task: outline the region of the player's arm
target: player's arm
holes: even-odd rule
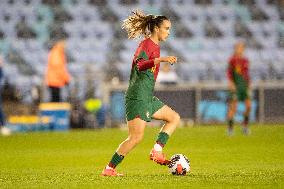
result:
[[[137,67],[139,71],[143,71],[153,67],[155,65],[154,60],[155,59],[146,60],[142,58],[141,58],[136,61]]]
[[[136,58],[136,64],[139,71],[143,71],[153,67],[158,64],[162,62],[167,62],[172,63],[170,64],[176,63],[177,59],[175,56],[168,56],[164,57],[152,58],[150,60],[150,57],[156,57],[152,55],[157,52],[152,50],[152,47],[146,43],[142,43],[138,50],[139,53],[137,53],[138,55]]]
[[[248,86],[248,90],[250,90],[251,86],[251,81],[249,71],[249,60],[247,60],[247,78]]]
[[[153,67],[154,66],[162,62],[167,62],[172,64],[177,62],[177,58],[174,56],[167,56],[165,57],[161,57],[153,59],[147,60],[146,60],[142,58],[138,59],[137,62],[137,66],[139,71],[143,71]]]
[[[155,65],[163,62],[172,64],[177,63],[177,57],[173,56],[165,56],[167,57],[163,57],[155,58],[154,65],[155,63]]]
[[[153,67],[155,65],[154,63],[154,59],[150,59],[151,51],[149,46],[146,45],[148,44],[142,43],[140,47],[139,45],[137,56],[135,60],[136,65],[138,70],[141,71],[143,71]]]
[[[234,82],[231,80],[229,80],[228,84],[229,90],[234,92],[235,90],[236,92],[236,87]]]

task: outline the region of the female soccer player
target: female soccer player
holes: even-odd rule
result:
[[[249,92],[250,88],[249,67],[249,63],[248,59],[244,57],[245,44],[243,42],[239,42],[237,43],[236,43],[233,56],[230,59],[227,72],[229,83],[229,90],[230,96],[229,94],[228,113],[227,117],[228,121],[228,134],[231,135],[233,134],[233,125],[234,123],[233,118],[236,112],[237,106],[238,101],[243,101],[245,102],[245,106],[246,108],[244,113],[243,128],[243,133],[247,135],[250,132],[248,128],[249,116],[250,111],[251,107],[251,102]]]
[[[151,121],[151,119],[161,120],[165,121],[165,125],[161,129],[153,148],[150,153],[150,159],[161,165],[167,165],[169,161],[166,158],[162,151],[163,148],[170,136],[174,131],[179,123],[180,119],[180,115],[166,105],[153,95],[155,82],[159,71],[160,63],[167,63],[174,64],[177,62],[177,58],[173,56],[160,57],[160,42],[165,41],[170,34],[171,22],[167,17],[163,16],[145,15],[142,11],[137,10],[124,21],[121,27],[127,31],[129,39],[134,39],[144,35],[145,39],[140,43],[134,55],[128,89],[127,89],[125,97],[126,116],[129,133],[127,139],[122,142],[112,157],[109,163],[105,168],[102,173],[103,176],[121,176],[123,175],[116,172],[115,168],[132,149],[142,140],[146,123]]]

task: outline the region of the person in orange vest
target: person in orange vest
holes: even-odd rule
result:
[[[66,41],[62,40],[56,43],[51,50],[48,56],[48,62],[46,74],[45,79],[46,84],[49,88],[49,89],[51,96],[51,102],[61,102],[61,96],[60,94],[61,90],[64,86],[69,84],[70,78],[71,78],[66,65],[67,64],[65,54],[65,42]]]

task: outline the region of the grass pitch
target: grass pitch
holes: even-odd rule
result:
[[[147,128],[143,142],[134,149],[124,160],[122,164],[117,167],[118,171],[124,173],[125,177],[108,178],[100,176],[101,171],[111,157],[117,146],[127,135],[127,130],[107,129],[92,131],[82,131],[39,133],[16,134],[8,137],[0,136],[0,188],[125,188],[232,188],[284,188],[284,126],[253,126],[251,136],[242,136],[239,126],[236,130],[234,136],[228,137],[224,126],[204,126],[189,128],[179,128],[170,139],[164,150],[168,157],[176,153],[183,153],[191,160],[191,173],[186,176],[173,176],[169,174],[167,167],[160,166],[150,161],[148,156],[158,132],[159,128]]]

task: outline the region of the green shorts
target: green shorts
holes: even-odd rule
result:
[[[233,100],[244,101],[247,99],[250,99],[250,95],[248,91],[248,89],[237,89],[235,92],[229,91],[229,100]]]
[[[133,120],[134,119],[138,117],[147,122],[150,122],[153,114],[164,106],[164,103],[157,98],[158,97],[153,96],[150,100],[141,100],[131,99],[126,97],[125,99],[126,117],[127,121]]]

